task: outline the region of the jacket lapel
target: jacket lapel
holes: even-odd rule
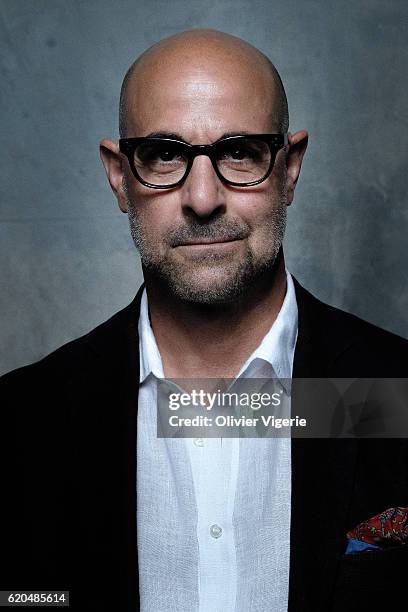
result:
[[[322,439],[292,438],[292,490],[291,545],[289,588],[289,612],[324,611],[330,609],[329,601],[336,576],[336,570],[341,556],[344,552],[346,541],[346,522],[351,496],[356,458],[356,440],[342,439]],[[294,360],[293,378],[323,378],[334,374],[335,370],[331,366],[344,346],[332,345],[327,337],[331,329],[326,329],[321,310],[323,305],[306,291],[295,280],[295,287],[299,313],[299,328]],[[294,411],[296,415],[296,402],[301,401],[296,395],[296,386],[293,401]],[[344,337],[343,344],[350,340]]]
[[[109,450],[109,465],[97,474],[104,497],[101,501],[99,510],[106,522],[104,526],[105,534],[111,533],[111,561],[107,568],[109,575],[107,579],[111,585],[107,590],[112,591],[112,608],[133,612],[137,612],[140,606],[139,598],[137,540],[136,469],[137,412],[139,381],[139,348],[138,323],[141,298],[144,286],[142,286],[131,304],[108,322],[105,333],[100,333],[98,328],[88,336],[87,340],[92,352],[98,356],[100,387],[105,390],[101,402],[107,415],[98,429],[98,435]]]

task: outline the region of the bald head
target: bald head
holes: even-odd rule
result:
[[[264,106],[265,112],[270,118],[270,131],[287,132],[289,120],[286,95],[279,74],[269,59],[257,49],[243,40],[228,34],[212,30],[191,30],[174,35],[155,44],[144,52],[129,68],[123,80],[120,97],[119,120],[120,137],[134,136],[132,121],[138,110],[137,98],[145,95],[162,79],[163,87],[170,89],[173,76],[178,78],[178,84],[182,83],[183,74],[195,73],[201,77],[204,71],[210,77],[233,80],[248,90],[248,98],[250,103],[251,92],[256,91]]]

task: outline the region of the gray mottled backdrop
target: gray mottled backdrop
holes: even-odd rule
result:
[[[149,45],[167,35],[193,27],[212,27],[243,37],[269,55],[281,72],[288,93],[292,131],[302,128],[310,130],[310,143],[294,206],[290,209],[286,248],[288,266],[301,282],[322,299],[401,335],[408,336],[407,241],[407,82],[408,52],[407,37],[408,3],[403,0],[268,0],[263,1],[231,0],[148,0],[2,0],[0,4],[1,120],[1,355],[0,372],[36,360],[61,344],[86,332],[129,302],[141,281],[138,258],[128,233],[127,217],[119,212],[109,188],[97,153],[100,137],[117,137],[117,106],[120,83],[128,64]]]

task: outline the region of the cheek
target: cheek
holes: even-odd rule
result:
[[[263,227],[266,221],[274,216],[281,200],[280,194],[276,193],[275,189],[264,189],[257,192],[258,193],[245,194],[236,202],[235,211],[250,227],[253,230]]]
[[[137,193],[132,193],[132,206],[135,212],[134,217],[140,232],[144,237],[148,243],[161,251],[164,247],[163,238],[169,230],[174,225],[177,213],[173,200],[168,193],[158,191],[146,194],[142,193],[137,189]]]
[[[276,213],[277,209],[281,208],[283,201],[286,205],[286,167],[284,161],[284,157],[277,159],[273,170],[268,179],[259,185],[233,194],[234,208],[243,219],[251,226],[257,226],[263,220],[273,217]]]

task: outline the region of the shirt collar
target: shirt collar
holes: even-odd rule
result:
[[[139,381],[141,385],[151,373],[157,378],[164,378],[162,361],[158,347],[150,324],[146,289],[144,289],[141,300],[140,313],[138,326],[139,338],[140,372],[140,376]]]
[[[287,289],[282,306],[272,326],[259,345],[247,360],[241,368],[238,377],[247,378],[257,377],[261,378],[277,376],[281,379],[291,379],[294,352],[296,343],[298,327],[298,311],[293,281],[290,273],[286,270],[287,282]],[[159,350],[150,324],[146,289],[144,289],[141,301],[138,329],[139,335],[140,375],[139,382],[143,383],[151,373],[158,378],[164,378],[163,366]]]
[[[244,378],[257,377],[261,378],[268,377],[277,377],[281,379],[290,379],[292,375],[293,360],[298,330],[298,311],[293,280],[290,273],[286,270],[287,286],[285,297],[282,305],[277,317],[269,330],[259,345],[242,366],[238,376]]]

